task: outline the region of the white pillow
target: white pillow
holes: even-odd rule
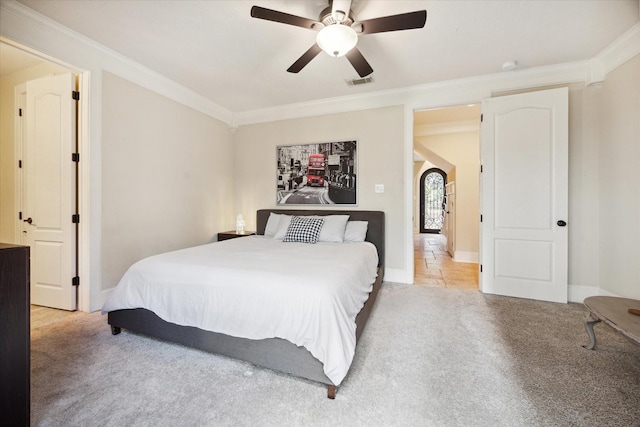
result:
[[[365,241],[368,225],[368,221],[347,221],[346,228],[344,238],[344,242],[361,242]]]
[[[282,240],[286,234],[287,231],[291,221],[292,215],[279,214],[280,219],[277,226],[277,230],[273,236],[273,239],[280,240]]]
[[[326,216],[314,216],[314,218],[324,219],[324,224],[321,230],[319,238],[319,242],[337,242],[342,243],[344,240],[346,225],[350,215],[328,215]]]
[[[264,234],[265,237],[273,238],[277,231],[280,220],[280,219],[283,215],[280,214],[270,213],[265,229]]]

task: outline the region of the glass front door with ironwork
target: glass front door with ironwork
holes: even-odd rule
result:
[[[443,227],[445,206],[446,206],[445,193],[446,176],[445,172],[437,168],[431,168],[423,173],[420,180],[420,233],[440,233]]]

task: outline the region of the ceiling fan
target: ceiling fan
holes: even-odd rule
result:
[[[317,21],[302,17],[257,6],[251,7],[251,17],[282,23],[318,31],[316,43],[288,68],[288,72],[297,73],[302,69],[323,50],[333,57],[345,56],[360,76],[365,77],[372,73],[373,69],[356,46],[359,35],[423,28],[426,22],[427,12],[423,10],[359,21],[354,19],[351,9],[351,0],[329,0],[329,6],[321,12]]]

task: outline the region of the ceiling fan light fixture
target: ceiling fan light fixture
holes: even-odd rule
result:
[[[350,26],[337,23],[326,26],[317,34],[316,42],[321,49],[331,56],[335,57],[339,57],[343,56],[353,48],[356,46],[358,37],[355,31]]]

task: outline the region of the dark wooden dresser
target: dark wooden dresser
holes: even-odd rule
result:
[[[30,422],[30,301],[29,260],[30,254],[29,247],[0,243],[0,421],[3,425],[28,426]]]

